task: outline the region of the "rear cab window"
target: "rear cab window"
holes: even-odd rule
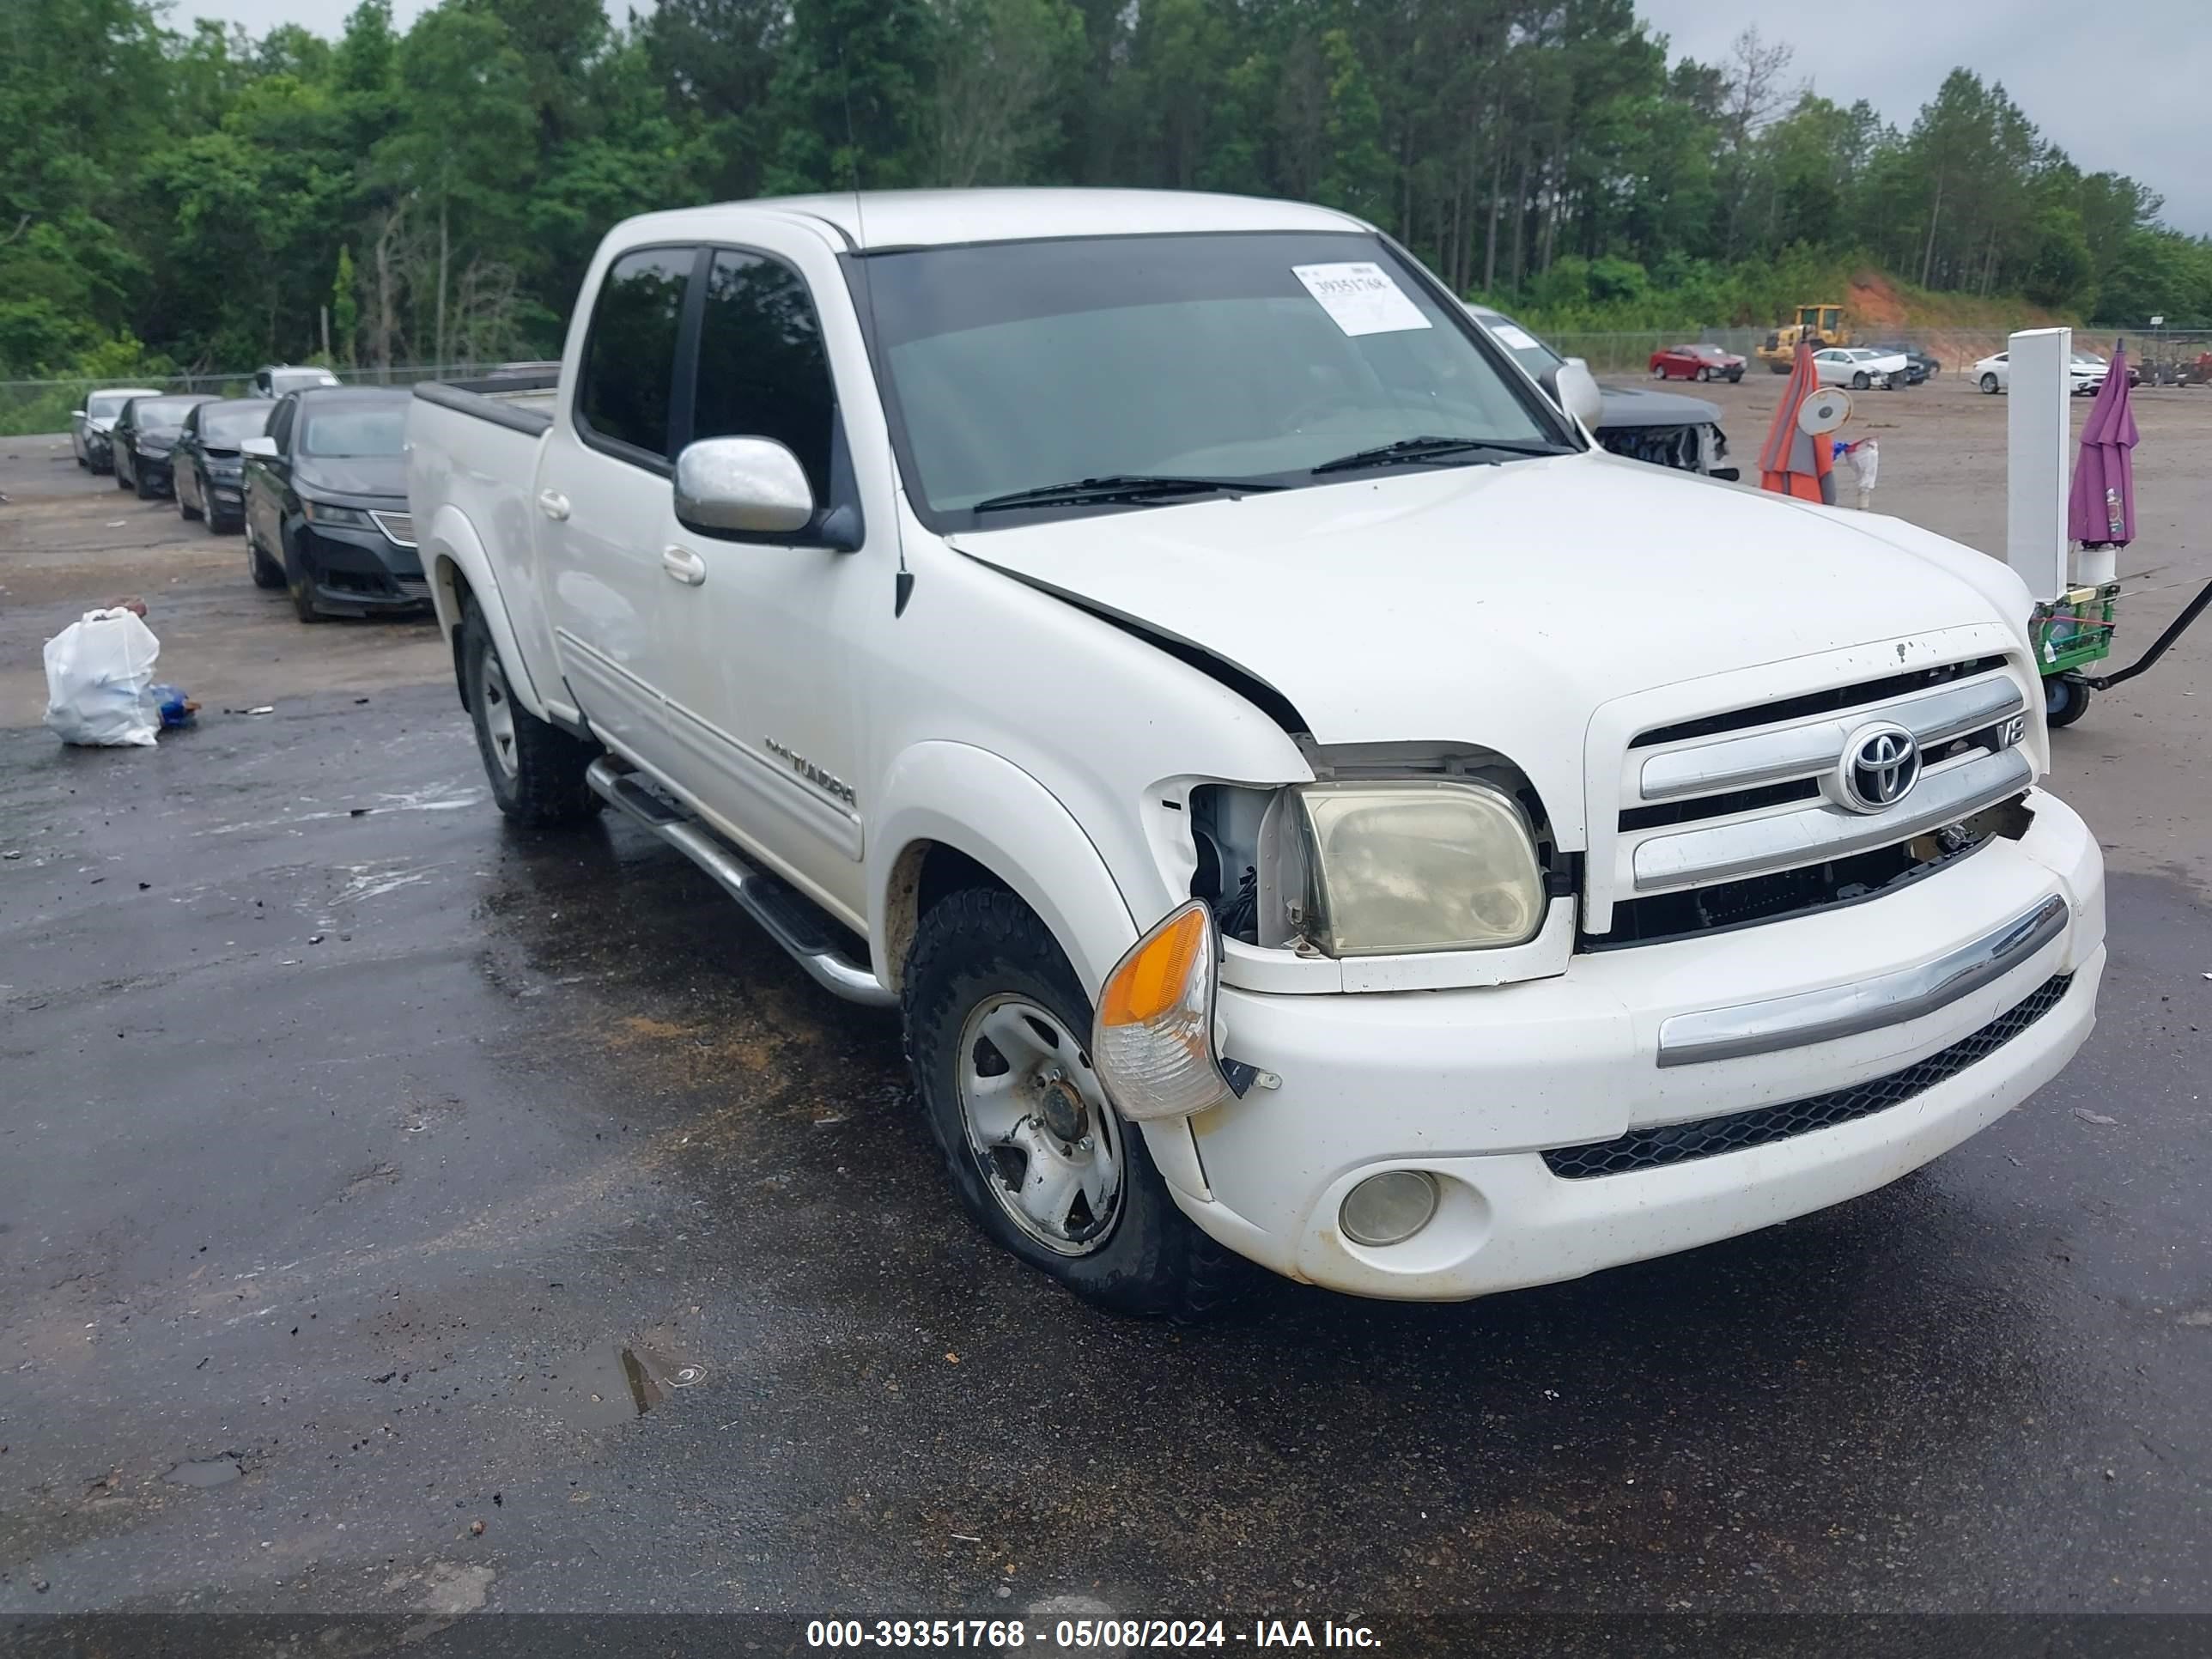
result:
[[[678,423],[673,397],[676,356],[696,250],[689,246],[656,246],[627,252],[612,263],[595,299],[574,399],[574,424],[586,442],[626,459],[666,470]]]

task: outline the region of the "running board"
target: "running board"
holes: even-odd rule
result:
[[[841,947],[840,935],[847,931],[788,884],[746,862],[712,830],[672,802],[644,787],[632,772],[605,756],[589,766],[586,781],[595,793],[689,857],[710,876],[817,982],[841,998],[866,1006],[890,1008],[898,1000],[866,967],[855,964]]]

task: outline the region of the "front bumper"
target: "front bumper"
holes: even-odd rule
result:
[[[1897,1179],[1986,1127],[2058,1073],[2089,1034],[2105,956],[2102,860],[2081,818],[2053,797],[2034,793],[2034,823],[2019,841],[1999,839],[1937,876],[1857,906],[1707,937],[1577,957],[1564,976],[1484,990],[1283,997],[1224,988],[1224,1051],[1281,1079],[1192,1121],[1207,1194],[1176,1189],[1177,1203],[1208,1233],[1277,1272],[1344,1291],[1400,1299],[1451,1300],[1565,1279],[1738,1235],[1838,1202]],[[2056,896],[2065,906],[2065,925],[1997,975],[1931,1012],[1783,1049],[1661,1066],[1661,1028],[1670,1019],[1896,977],[1962,950]],[[1896,1091],[1931,1075],[1892,1105],[1748,1146],[1610,1174],[1562,1176],[1544,1157],[1572,1148],[1668,1139],[1632,1133],[1815,1100],[1871,1084]],[[1443,1195],[1436,1218],[1406,1243],[1377,1249],[1347,1241],[1336,1220],[1346,1194],[1367,1176],[1400,1167],[1431,1171]],[[2016,1031],[2002,1023],[2041,990],[2049,1006]]]
[[[164,495],[172,493],[173,485],[172,455],[167,452],[155,453],[134,449],[131,471],[134,482],[145,490]]]
[[[380,611],[413,611],[428,608],[431,599],[416,549],[400,546],[376,530],[303,523],[295,531],[295,542],[312,579],[316,602],[328,611],[360,614]]]
[[[211,520],[242,520],[244,510],[243,481],[240,474],[204,473],[201,508]]]

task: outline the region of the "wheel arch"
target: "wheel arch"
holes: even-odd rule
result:
[[[1091,996],[1140,931],[1103,858],[1068,810],[1041,783],[1011,763],[972,745],[945,740],[917,744],[900,757],[885,776],[879,812],[869,833],[876,872],[869,884],[869,928],[878,977],[893,992],[901,988],[916,925],[928,903],[946,893],[977,884],[999,885],[1027,904],[1057,940]]]
[[[520,649],[491,562],[471,522],[450,502],[437,508],[420,545],[437,620],[451,649],[457,685],[465,709],[467,706],[467,690],[462,666],[462,619],[468,599],[475,599],[507,673],[509,688],[527,712],[542,720],[547,717],[546,706],[532,678],[529,664]]]

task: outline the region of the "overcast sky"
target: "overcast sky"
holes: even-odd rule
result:
[[[2086,171],[2116,170],[2138,178],[2166,198],[2166,221],[2192,234],[2212,234],[2212,30],[2202,0],[1865,0],[1792,11],[1749,0],[1638,0],[1639,12],[1670,40],[1674,53],[1717,62],[1747,22],[1795,39],[1794,73],[1842,104],[1864,98],[1903,127],[1955,64],[2004,84],[2021,108]],[[288,20],[333,36],[356,0],[178,0],[172,24],[198,14],[238,21],[257,33]],[[395,13],[404,27],[428,0],[395,0]],[[620,16],[629,0],[612,0],[609,10]]]

